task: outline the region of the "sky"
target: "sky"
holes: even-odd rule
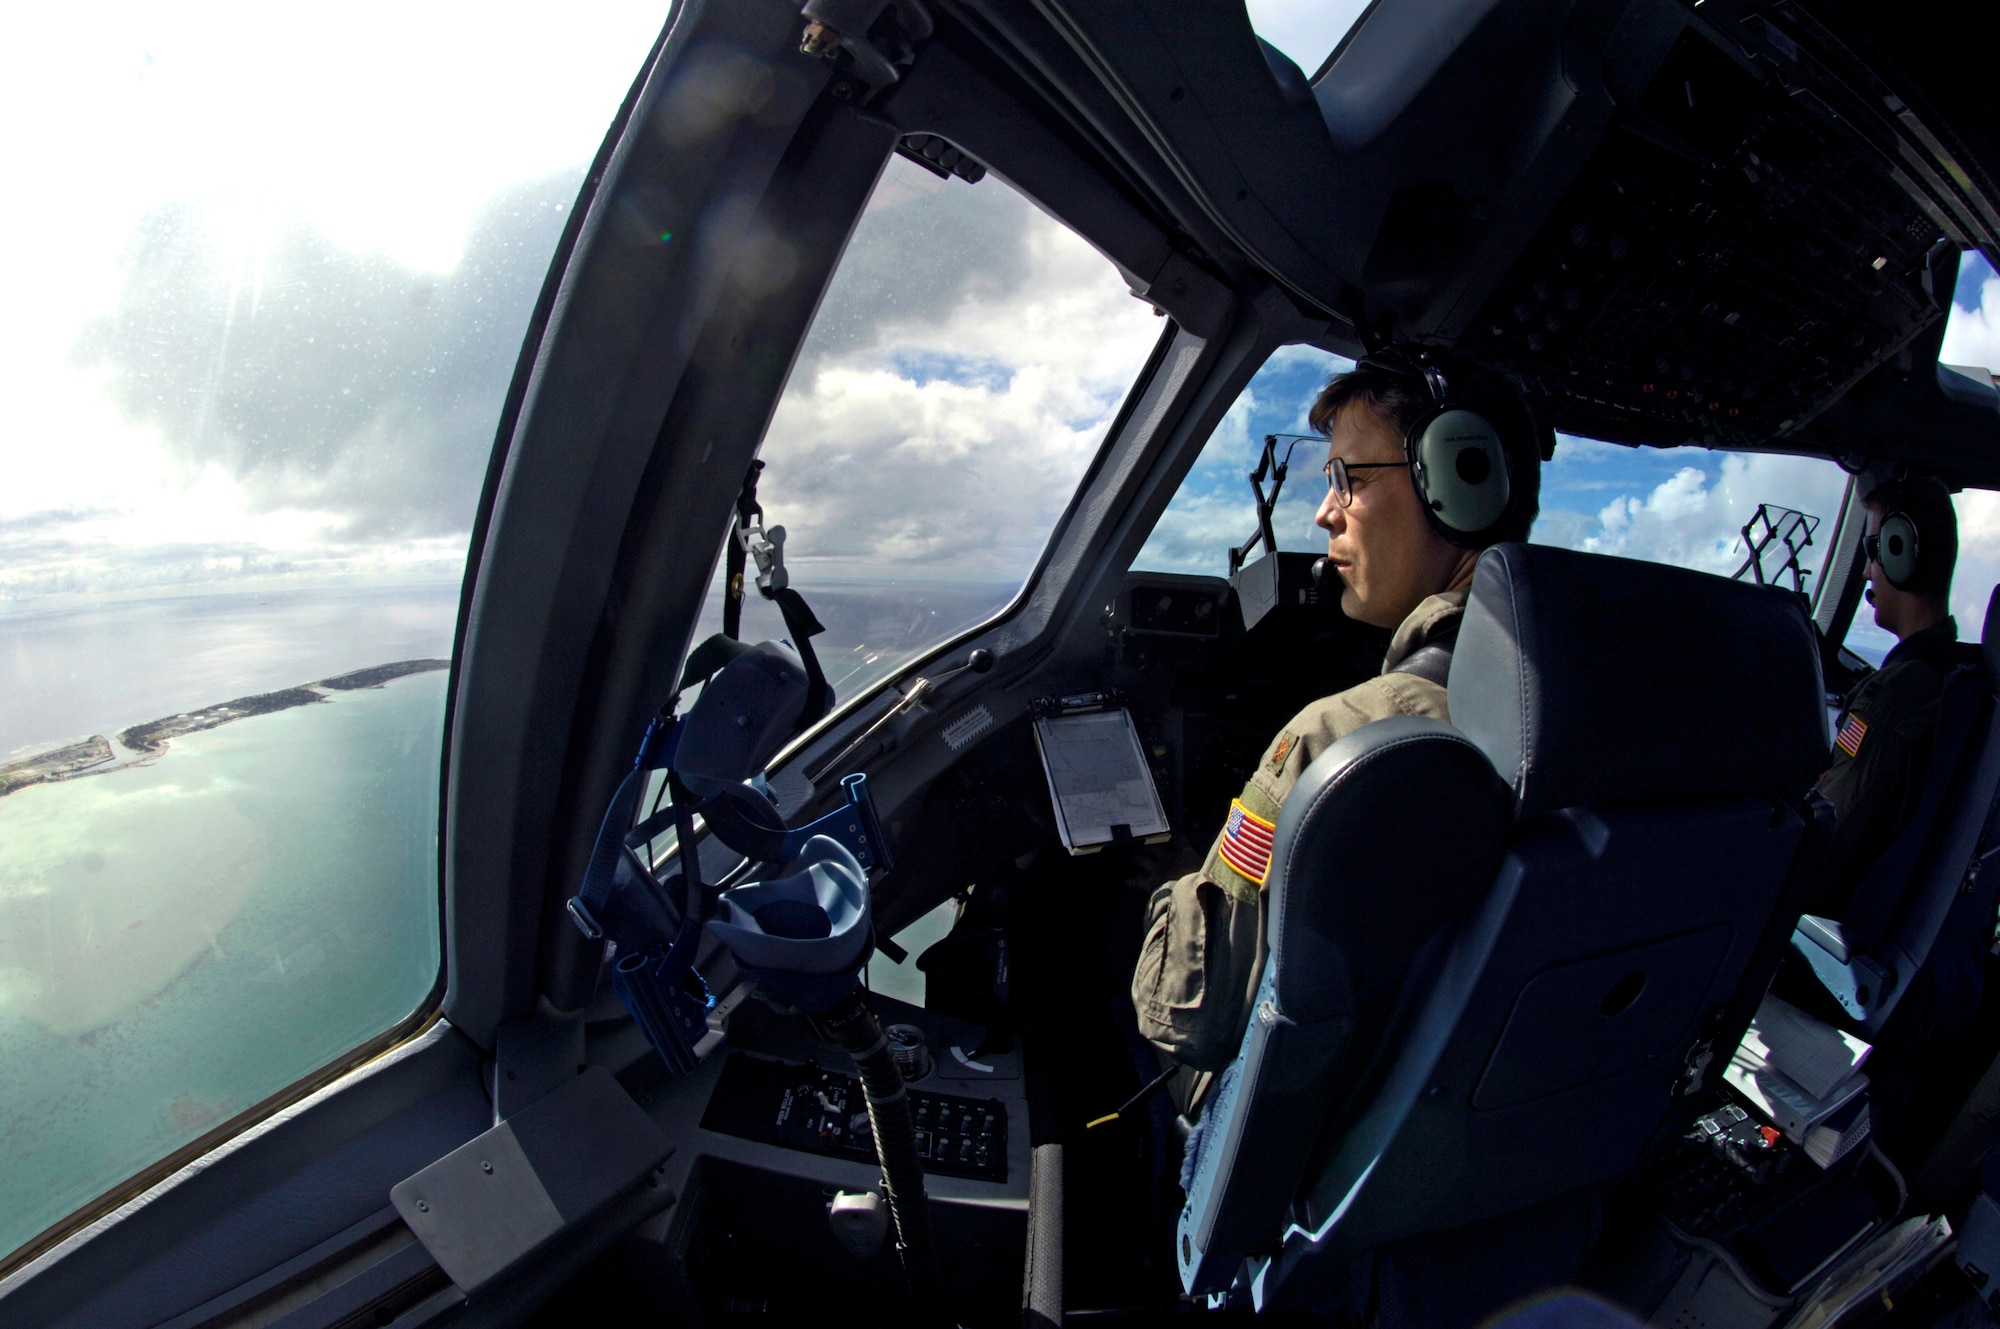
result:
[[[19,8],[0,19],[0,169],[44,183],[38,204],[0,212],[0,240],[17,256],[0,343],[0,386],[11,406],[0,440],[0,604],[317,579],[455,580],[497,412],[532,302],[582,170],[661,22],[664,3],[602,3],[490,23],[491,10],[363,3],[331,25],[304,11],[254,4],[163,5]],[[793,532],[792,561],[827,576],[1005,580],[1025,573],[1161,326],[1094,252],[1002,183],[943,182],[898,161],[884,177],[780,406],[766,445],[766,507]],[[1730,572],[1740,559],[1735,533],[1761,500],[1832,519],[1844,479],[1829,463],[1690,450],[1642,451],[1565,438],[1545,476],[1540,540]],[[1218,551],[1247,537],[1253,436],[1303,426],[1303,409],[1330,363],[1297,347],[1280,353],[1226,420],[1148,558],[1219,571]],[[1260,31],[1311,74],[1362,6],[1257,0],[1248,7]],[[1961,275],[1943,359],[2000,365],[2000,280],[1974,255]],[[2000,500],[1962,495],[1965,552],[1958,608],[1973,619],[2000,570]],[[1317,464],[1302,464],[1279,517],[1286,545],[1308,548]]]
[[[9,255],[9,318],[0,324],[0,389],[10,405],[0,436],[0,599],[206,584],[260,575],[454,577],[520,333],[581,174],[658,31],[666,4],[608,2],[514,10],[360,0],[331,21],[311,8],[249,3],[169,4],[117,0],[93,6],[9,6],[0,21],[0,168],[18,187],[0,218],[0,244]]]

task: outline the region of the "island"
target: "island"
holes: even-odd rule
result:
[[[101,773],[155,758],[166,751],[172,738],[211,729],[237,720],[330,700],[325,691],[345,692],[379,687],[404,676],[450,668],[448,659],[426,658],[386,663],[271,692],[248,696],[130,726],[117,733],[117,742],[133,756],[122,762],[110,741],[101,733],[0,765],[0,798],[39,783]]]

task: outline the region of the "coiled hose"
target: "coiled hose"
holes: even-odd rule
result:
[[[927,1202],[920,1159],[916,1149],[914,1124],[901,1072],[894,1061],[889,1039],[858,987],[830,1008],[810,1017],[819,1035],[846,1051],[855,1064],[863,1089],[899,1255],[921,1325],[944,1325],[939,1282],[929,1240]]]

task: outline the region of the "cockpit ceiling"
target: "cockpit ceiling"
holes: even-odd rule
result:
[[[1935,206],[1882,170],[1882,155],[1821,97],[1729,55],[1705,36],[1689,28],[1634,105],[1621,111],[1554,213],[1463,333],[1463,344],[1484,359],[1507,366],[1538,388],[1565,432],[1629,443],[1760,447],[1798,430],[1867,373],[1904,350],[1941,319],[1950,299],[1957,255]]]
[[[1829,0],[1483,0],[1378,0],[1313,82],[1253,37],[1236,8],[1141,0],[1111,6],[1037,0],[1037,6],[1140,130],[1159,161],[1137,164],[1135,177],[1170,175],[1204,215],[1183,218],[1182,239],[1220,274],[1261,268],[1332,323],[1324,344],[1353,353],[1370,335],[1461,346],[1519,376],[1564,431],[1631,445],[1688,445],[1821,453],[1855,466],[1874,460],[1927,460],[1960,481],[2000,486],[2000,401],[1990,381],[1942,379],[1933,368],[1962,248],[2000,254],[2000,175],[1981,94],[1945,86],[1953,62],[1926,54],[1949,35],[1881,40],[1884,18]]]

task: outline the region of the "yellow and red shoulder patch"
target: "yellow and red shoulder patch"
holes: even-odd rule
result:
[[[1260,886],[1265,883],[1270,867],[1274,840],[1275,824],[1257,815],[1239,799],[1233,800],[1218,848],[1221,858],[1244,877]]]
[[[1857,714],[1850,713],[1835,739],[1835,746],[1851,758],[1857,757],[1868,729],[1866,722]]]

